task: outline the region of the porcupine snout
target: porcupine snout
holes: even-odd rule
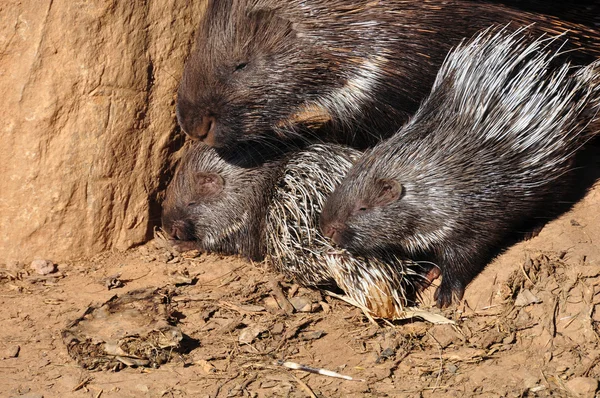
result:
[[[336,244],[339,244],[341,240],[341,232],[344,228],[344,226],[341,222],[334,222],[323,224],[321,226],[322,231],[325,236],[330,239]]]
[[[201,117],[199,123],[196,124],[191,131],[185,131],[191,138],[197,139],[209,146],[214,146],[215,140],[215,133],[216,118],[212,114],[208,114]]]
[[[193,226],[189,221],[181,220],[175,220],[172,224],[168,232],[171,237],[175,240],[182,241],[190,241],[195,239],[193,232]]]

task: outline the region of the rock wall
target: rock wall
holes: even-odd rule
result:
[[[176,89],[185,58],[193,40],[193,33],[203,12],[205,1],[164,0],[156,1],[79,0],[3,0],[0,6],[0,160],[0,262],[41,257],[61,260],[90,255],[109,249],[122,250],[147,240],[160,215],[158,197],[173,164],[174,151],[183,139],[176,126],[175,111]]]

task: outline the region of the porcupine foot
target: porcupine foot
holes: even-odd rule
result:
[[[460,280],[452,277],[446,273],[442,273],[442,280],[440,286],[436,290],[434,294],[434,299],[436,300],[438,308],[444,308],[450,306],[453,301],[459,302],[463,298],[466,284]]]

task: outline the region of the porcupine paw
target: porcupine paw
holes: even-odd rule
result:
[[[439,308],[443,308],[447,307],[451,305],[454,299],[457,301],[461,300],[464,295],[465,286],[461,282],[447,278],[442,275],[442,281],[440,285],[436,290],[434,297],[436,301]]]

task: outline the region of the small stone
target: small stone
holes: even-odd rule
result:
[[[598,388],[598,382],[596,379],[588,377],[577,377],[568,381],[566,384],[567,389],[571,391],[574,394],[579,397],[594,397],[596,392]]]
[[[53,273],[57,271],[57,269],[56,265],[52,262],[48,260],[37,259],[33,261],[32,262],[30,266],[34,271],[41,275],[47,275]]]
[[[18,357],[20,350],[20,346],[16,345],[14,346],[12,346],[6,349],[3,356],[3,359],[14,358]]]
[[[541,300],[531,293],[531,291],[527,289],[525,289],[520,292],[519,293],[515,301],[515,306],[520,307],[524,307],[532,304],[536,304],[541,303]]]
[[[446,370],[448,373],[455,374],[457,372],[458,368],[457,366],[451,363],[446,365]]]
[[[434,325],[429,331],[430,336],[432,337],[434,341],[430,343],[434,344],[437,342],[442,348],[446,348],[451,344],[462,340],[460,336],[453,326],[448,324]]]
[[[105,287],[109,290],[124,287],[124,283],[120,278],[121,274],[120,273],[108,277],[104,279],[104,283]]]
[[[311,302],[308,298],[304,297],[292,297],[289,301],[297,312],[310,312],[314,309]]]
[[[250,344],[266,329],[262,326],[258,325],[254,325],[241,330],[238,340],[240,344]]]
[[[529,391],[534,393],[542,391],[546,389],[547,387],[544,385],[538,385],[529,389]]]
[[[173,254],[167,251],[162,253],[158,256],[159,260],[160,261],[166,263],[174,258]]]
[[[271,333],[275,335],[277,335],[283,333],[284,328],[284,324],[282,323],[276,323],[271,329]]]
[[[195,282],[194,278],[190,277],[186,275],[179,274],[177,273],[172,276],[170,282],[177,286],[189,285],[193,285]]]
[[[276,300],[272,297],[266,297],[263,302],[264,305],[267,310],[271,312],[277,312],[281,310]]]

